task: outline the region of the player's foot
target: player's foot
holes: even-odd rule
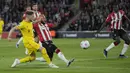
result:
[[[16,48],[19,48],[19,44],[16,44]]]
[[[20,63],[19,59],[15,59],[14,62],[11,67],[13,68],[14,67]]]
[[[122,55],[120,53],[119,58],[128,58],[128,56]]]
[[[106,58],[107,58],[108,53],[104,48],[104,52],[103,53]]]
[[[49,67],[54,68],[60,68],[54,64],[50,63],[52,64],[49,64]]]
[[[70,66],[72,62],[74,62],[75,59],[71,59],[67,64],[67,68],[68,67]]]

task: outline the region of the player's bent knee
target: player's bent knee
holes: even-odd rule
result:
[[[47,52],[45,48],[43,47],[42,47],[39,49],[42,54],[47,54]]]
[[[119,45],[121,41],[120,40],[116,40],[114,43],[115,46]]]
[[[56,49],[55,52],[58,54],[60,51],[60,49]]]

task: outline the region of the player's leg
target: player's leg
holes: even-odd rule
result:
[[[20,63],[30,62],[34,60],[35,60],[36,56],[35,52],[33,51],[30,55],[24,58],[20,59]]]
[[[45,47],[48,55],[52,62],[52,58],[50,58],[50,55],[48,51],[49,51],[49,48],[47,44],[46,43],[42,43],[39,41],[40,46],[41,46]],[[42,57],[37,57],[36,59],[37,61],[46,62],[44,58]]]
[[[49,67],[54,68],[59,68],[59,67],[53,64],[52,63],[47,53],[45,48],[41,47],[39,48],[41,49],[39,49],[42,55],[42,56],[46,61],[49,66]]]
[[[109,45],[105,50],[108,51],[119,44],[120,44],[120,37],[116,37],[114,42]]]
[[[113,40],[116,40],[114,42],[109,45],[105,50],[104,48],[104,55],[107,59],[108,51],[110,50],[114,47],[120,44],[120,39],[119,32],[117,31],[115,31],[113,35]]]
[[[123,58],[127,58],[128,57],[124,55],[128,49],[130,42],[130,38],[126,32],[124,31],[122,31],[122,35],[121,38],[125,41],[124,46],[119,56],[119,57]]]
[[[45,48],[40,46],[40,45],[33,41],[30,42],[33,44],[29,44],[33,47],[35,47],[33,48],[37,51],[40,51],[42,55],[42,56],[46,61],[49,66],[49,67],[54,68],[59,68],[59,67],[53,64],[52,63],[49,57]]]
[[[17,65],[21,63],[30,62],[34,60],[35,60],[35,58],[36,56],[34,51],[29,51],[31,54],[30,55],[24,58],[20,59],[15,59],[15,60],[11,67],[15,67]],[[33,53],[31,53],[31,52],[32,52]]]
[[[62,53],[60,49],[59,49],[52,43],[51,42],[48,46],[50,47],[51,55],[50,53],[52,59],[53,57],[53,53],[55,52],[61,60],[63,60],[67,65],[68,67],[74,60],[75,59],[70,60],[70,61],[66,59],[66,58],[63,53]]]
[[[62,53],[60,49],[57,48],[55,51],[59,58],[64,61],[67,65],[67,67],[71,65],[70,64],[74,61],[74,59],[68,60],[66,58],[63,53]]]

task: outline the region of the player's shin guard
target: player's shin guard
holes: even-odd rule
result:
[[[108,51],[114,47],[116,46],[114,45],[116,44],[112,43],[104,50]]]
[[[51,61],[47,53],[45,48],[42,48],[41,51],[43,57],[46,61],[48,65],[49,63],[50,65]]]
[[[65,57],[63,53],[58,49],[56,49],[56,54],[57,52],[58,57],[66,63],[70,62],[65,58]]]
[[[124,44],[124,46],[122,50],[120,55],[124,55],[127,50],[129,46],[128,44]]]
[[[27,56],[27,57],[20,59],[20,63],[29,62],[33,61],[34,59],[35,61],[35,57]]]
[[[105,50],[108,51],[119,44],[120,44],[120,41],[116,41],[116,42],[110,44]]]

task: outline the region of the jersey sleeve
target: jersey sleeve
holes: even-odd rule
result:
[[[19,25],[15,28],[22,30],[26,27],[24,25],[20,23],[20,25]]]
[[[50,23],[47,23],[47,26],[50,28],[54,27],[54,24]]]
[[[112,19],[111,20],[111,15],[108,15],[108,18],[107,16],[106,21],[107,23],[111,21]]]
[[[126,19],[126,16],[124,11],[122,10],[120,10],[120,12],[124,19]]]
[[[123,17],[125,14],[126,13],[122,10],[120,10],[120,11]]]

